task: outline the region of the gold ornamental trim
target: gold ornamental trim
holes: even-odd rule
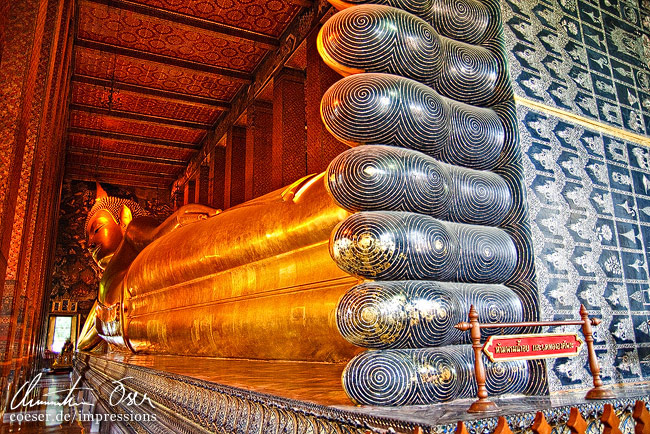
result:
[[[584,117],[563,109],[551,106],[516,95],[514,97],[516,104],[520,104],[536,111],[545,113],[566,120],[584,127],[613,137],[645,146],[650,147],[650,137],[645,135],[639,134],[606,124],[600,121]]]

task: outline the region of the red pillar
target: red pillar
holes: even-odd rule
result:
[[[224,209],[228,208],[243,202],[245,197],[245,162],[246,140],[246,129],[238,126],[233,126],[228,133],[226,140],[224,180]]]
[[[307,173],[307,156],[305,112],[305,77],[302,71],[289,68],[285,68],[274,78],[273,101],[273,121],[272,184],[274,188],[279,188],[295,181]]]
[[[245,201],[245,179],[246,157],[246,129],[243,127],[232,127],[232,133],[230,163],[230,206],[235,206]]]
[[[209,179],[209,174],[210,168],[207,164],[202,164],[199,169],[196,192],[196,202],[204,205],[208,205],[208,201]]]
[[[184,196],[183,203],[184,205],[192,203],[195,203],[196,193],[196,182],[194,178],[190,179],[189,179],[185,185],[184,190]]]
[[[224,146],[217,146],[211,153],[210,163],[209,186],[210,184],[209,201],[209,205],[218,209],[224,209],[224,194],[225,172],[225,158],[226,150]]]
[[[325,170],[330,161],[336,156],[349,148],[337,140],[327,131],[321,119],[320,112],[320,103],[323,95],[330,86],[342,77],[324,64],[316,48],[316,38],[318,32],[314,31],[307,41],[307,64],[305,90],[307,133],[307,173],[319,173]]]
[[[270,176],[272,159],[273,105],[270,103],[262,101],[255,101],[247,108],[246,148],[245,189],[245,199],[249,200],[267,193],[273,190],[273,184]]]

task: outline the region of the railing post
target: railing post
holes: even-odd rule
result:
[[[602,380],[600,376],[600,369],[593,342],[594,342],[592,325],[596,326],[596,325],[600,324],[600,320],[596,318],[589,318],[589,315],[585,307],[581,303],[580,310],[580,314],[582,321],[582,330],[588,350],[588,357],[590,370],[592,374],[594,387],[588,391],[585,397],[587,399],[610,399],[615,397],[612,391],[604,388]]]
[[[478,400],[473,403],[467,411],[470,413],[476,413],[480,412],[493,411],[498,409],[497,405],[493,402],[487,399],[488,395],[486,384],[486,374],[482,356],[481,334],[480,325],[478,318],[478,313],[472,304],[469,313],[469,320],[470,332],[475,359],[475,373],[477,384],[477,392]]]

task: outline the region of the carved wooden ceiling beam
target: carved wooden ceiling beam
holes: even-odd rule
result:
[[[80,104],[71,103],[69,108],[72,110],[76,110],[94,114],[98,114],[107,116],[111,116],[119,118],[140,121],[144,121],[169,126],[173,126],[185,128],[200,129],[207,130],[212,126],[211,124],[195,122],[155,116],[106,108]]]
[[[256,43],[257,46],[268,50],[272,50],[279,46],[279,40],[266,34],[223,24],[181,13],[166,10],[132,2],[127,0],[90,0],[91,2],[131,12],[171,21],[177,23],[187,25],[219,34],[225,39],[238,40],[248,40]],[[290,3],[302,6],[312,3],[307,0],[290,0]]]
[[[111,159],[119,161],[132,162],[144,162],[163,166],[182,167],[186,166],[186,162],[182,160],[158,157],[145,156],[124,152],[119,152],[87,148],[74,146],[68,146],[67,151],[70,154],[89,156],[97,156],[103,158]]]
[[[116,82],[112,84],[110,80],[83,75],[75,74],[72,78],[73,83],[74,82],[100,86],[107,88],[113,87],[114,89],[138,93],[154,97],[172,99],[226,110],[230,108],[231,104],[226,101],[219,100],[193,95],[176,92],[162,90],[141,86],[120,82]]]
[[[69,179],[94,182],[107,183],[117,185],[156,188],[168,188],[171,181],[168,177],[152,176],[144,176],[135,174],[105,173],[98,173],[91,170],[80,170],[74,166],[66,166],[66,172],[65,177]]]
[[[75,46],[133,58],[192,70],[230,78],[236,80],[249,84],[252,80],[252,75],[247,73],[231,69],[172,57],[119,46],[81,38],[75,39]]]
[[[130,177],[135,176],[148,177],[157,179],[160,178],[162,182],[160,182],[169,184],[175,177],[171,172],[157,172],[111,167],[98,167],[97,164],[70,163],[66,163],[66,173],[72,173],[76,170],[80,173],[86,173],[90,175],[114,175],[129,176],[124,180],[128,183]]]
[[[310,8],[313,4],[314,2],[310,0],[287,0],[287,4],[288,3],[302,7],[306,8]]]
[[[89,129],[74,127],[70,127],[67,131],[71,134],[80,134],[84,135],[125,141],[133,143],[156,147],[160,147],[168,149],[186,149],[194,151],[198,151],[198,146],[193,144],[162,139],[158,139],[121,133],[110,132],[99,130]]]

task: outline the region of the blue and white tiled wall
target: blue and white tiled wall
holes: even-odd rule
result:
[[[576,318],[581,302],[604,321],[595,335],[605,381],[618,383],[650,380],[650,292],[648,263],[650,259],[650,148],[595,132],[554,116],[518,105],[518,113],[533,240],[542,320]],[[650,133],[650,0],[504,0],[502,9],[511,74],[517,95],[641,135]],[[585,351],[579,358],[548,361],[550,391],[591,386]]]

